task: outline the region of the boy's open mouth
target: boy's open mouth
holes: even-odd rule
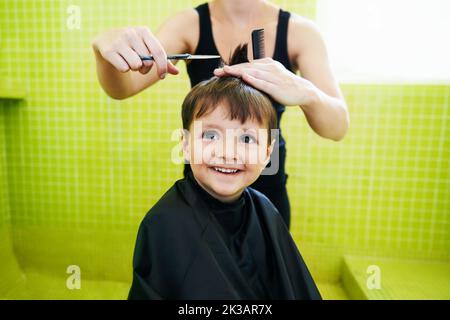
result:
[[[232,168],[214,167],[209,167],[209,169],[210,169],[217,173],[224,175],[236,175],[243,171],[241,170],[236,168]]]

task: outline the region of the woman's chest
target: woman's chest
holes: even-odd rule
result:
[[[296,37],[288,36],[288,29],[278,28],[278,21],[274,21],[274,22],[256,27],[251,28],[233,29],[233,27],[229,25],[217,25],[213,26],[212,31],[214,42],[218,52],[227,63],[232,52],[238,45],[246,43],[248,44],[248,56],[249,60],[253,60],[253,54],[251,32],[256,29],[263,28],[264,30],[264,45],[265,57],[269,57],[278,60],[286,55],[292,67],[296,65],[295,58],[298,54],[292,50],[298,46],[288,44],[292,41],[297,39]]]
[[[277,22],[272,22],[272,23],[256,27],[246,27],[238,28],[231,25],[215,24],[213,22],[212,32],[215,46],[222,57],[227,61],[233,51],[238,45],[246,43],[248,44],[248,57],[251,58],[253,57],[252,41],[251,34],[254,29],[264,28],[264,48],[266,57],[273,57],[276,48],[277,28]]]

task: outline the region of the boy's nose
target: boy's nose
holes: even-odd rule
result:
[[[234,163],[238,160],[237,145],[235,139],[226,139],[224,142],[216,144],[215,153],[215,157],[223,159],[226,163],[230,163],[230,162]]]

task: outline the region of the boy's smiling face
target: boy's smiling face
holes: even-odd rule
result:
[[[185,159],[189,161],[196,181],[212,196],[223,202],[231,202],[237,200],[245,188],[253,183],[259,176],[269,161],[274,142],[269,145],[267,125],[261,124],[254,119],[249,118],[243,124],[239,119],[230,120],[227,107],[222,102],[214,110],[194,120],[190,126],[189,131],[184,133],[183,140],[183,150]]]

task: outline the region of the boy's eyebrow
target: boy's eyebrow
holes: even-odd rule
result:
[[[220,131],[225,131],[230,128],[225,128],[217,124],[203,124],[202,127],[206,129],[210,128],[217,129],[222,130]],[[250,127],[251,128],[246,127],[242,127],[238,129],[242,129],[244,131],[254,131],[259,129],[261,128],[255,128],[257,129]]]
[[[211,128],[223,130],[224,128],[222,126],[215,124],[205,124],[203,123],[202,127],[205,128]]]

